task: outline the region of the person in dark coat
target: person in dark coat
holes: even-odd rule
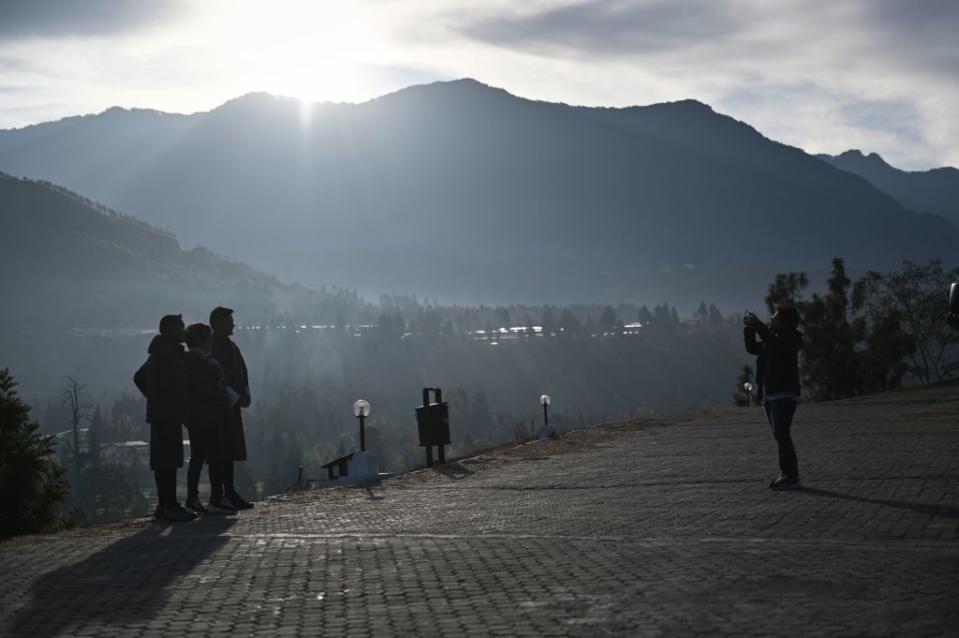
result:
[[[235,512],[232,508],[227,509],[217,505],[212,498],[209,509],[203,505],[199,498],[199,481],[204,463],[208,464],[208,475],[212,494],[218,490],[222,493],[223,483],[220,473],[222,462],[221,424],[223,411],[237,402],[239,396],[227,387],[225,375],[219,363],[212,355],[212,329],[203,323],[195,323],[186,328],[186,340],[188,351],[185,356],[188,397],[186,424],[190,437],[191,451],[187,474],[187,496],[186,507],[196,512],[223,514]]]
[[[165,315],[160,322],[160,334],[152,339],[148,349],[148,359],[134,376],[134,382],[147,399],[146,420],[150,425],[150,466],[155,475],[158,501],[155,517],[172,521],[192,520],[197,516],[179,504],[176,498],[176,470],[183,465],[182,426],[185,422],[187,406],[187,386],[182,342],[185,338],[185,329],[182,315]]]
[[[222,412],[223,426],[223,461],[220,469],[223,485],[223,493],[215,492],[214,497],[225,499],[224,505],[242,509],[251,509],[253,505],[237,493],[234,483],[234,462],[247,460],[247,452],[241,410],[250,405],[251,399],[247,368],[239,347],[230,339],[234,331],[233,309],[218,306],[210,312],[210,322],[213,332],[213,354],[224,370],[227,384],[239,397],[238,403]]]
[[[791,427],[796,408],[801,397],[801,389],[798,365],[798,354],[803,346],[803,336],[798,330],[800,319],[798,311],[793,306],[781,305],[776,308],[768,326],[751,313],[744,316],[744,336],[746,351],[757,356],[756,371],[758,397],[762,400],[767,418],[778,447],[780,471],[779,477],[769,483],[769,488],[777,490],[798,489],[801,485],[797,456],[791,436]]]

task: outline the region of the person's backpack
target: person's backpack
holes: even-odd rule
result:
[[[135,373],[133,377],[134,383],[144,397],[149,398],[148,393],[147,375],[150,362],[150,358],[148,358]]]

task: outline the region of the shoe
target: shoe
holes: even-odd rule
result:
[[[237,510],[228,499],[224,497],[220,497],[215,499],[211,498],[208,504],[208,514],[225,515],[236,514]]]
[[[801,488],[801,482],[799,478],[793,478],[780,475],[780,477],[769,483],[769,488],[775,490],[793,490]]]
[[[179,502],[174,505],[160,509],[160,518],[170,522],[185,522],[194,520],[197,518],[197,514],[183,507]]]
[[[255,506],[243,498],[235,492],[229,496],[229,501],[236,509],[241,510],[246,510],[251,509]]]
[[[185,506],[189,509],[199,514],[202,513],[204,514],[208,512],[207,508],[201,502],[198,497],[194,497],[186,500]]]

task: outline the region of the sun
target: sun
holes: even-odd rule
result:
[[[344,1],[274,0],[266,1],[242,0],[229,3],[211,26],[212,38],[211,44],[226,72],[233,74],[252,89],[310,100],[354,100],[364,86],[363,69],[381,63],[385,55],[383,42],[372,17],[361,5]]]

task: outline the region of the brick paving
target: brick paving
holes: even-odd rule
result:
[[[708,412],[584,430],[554,442],[538,442],[387,480],[376,487],[317,490],[271,499],[238,516],[168,526],[146,520],[0,543],[0,636],[415,635],[419,636],[808,635],[959,635],[959,386],[954,385],[832,403],[800,405],[794,430],[806,489],[778,494],[765,488],[775,469],[775,449],[758,408]]]

